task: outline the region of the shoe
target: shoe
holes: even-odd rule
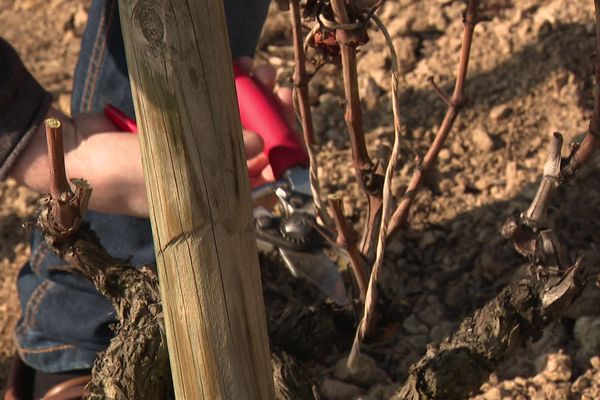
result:
[[[40,373],[36,377],[36,371],[32,368],[28,366],[17,356],[15,356],[10,371],[7,388],[5,393],[4,400],[76,400],[85,399],[89,393],[85,390],[85,386],[90,382],[91,378],[88,371],[78,371],[74,373],[60,374],[46,374]],[[46,386],[48,382],[53,382],[49,386],[48,390],[44,390],[45,394],[38,399],[34,399],[35,385]],[[56,384],[55,381],[60,380],[61,376],[66,379]]]

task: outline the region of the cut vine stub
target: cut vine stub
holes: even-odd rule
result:
[[[81,224],[82,218],[87,208],[92,189],[84,179],[73,180],[74,189],[69,183],[66,173],[61,120],[54,118],[44,120],[47,141],[50,184],[49,189],[50,193],[41,197],[40,202],[40,210],[38,214],[38,223],[50,233],[49,238],[60,241],[75,232]]]
[[[62,131],[62,123],[57,118],[49,118],[44,121],[46,133],[46,137],[48,149],[50,180],[50,193],[55,197],[59,197],[63,192],[70,191],[70,187],[66,175]]]

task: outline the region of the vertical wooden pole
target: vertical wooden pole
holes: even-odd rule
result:
[[[120,0],[119,5],[135,107],[140,132],[142,154],[165,316],[168,344],[177,399],[203,399],[268,400],[274,397],[267,333],[240,121],[235,96],[231,59],[222,0]]]

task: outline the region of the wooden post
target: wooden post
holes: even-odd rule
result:
[[[231,399],[266,400],[275,398],[260,277],[240,121],[235,96],[232,66],[222,0],[169,1],[165,0],[119,0],[121,19],[137,118],[140,132],[142,154],[165,317],[168,344],[175,390],[177,399]]]

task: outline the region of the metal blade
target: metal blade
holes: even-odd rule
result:
[[[279,248],[279,251],[286,265],[295,277],[301,276],[315,285],[335,301],[338,305],[343,306],[347,304],[348,300],[344,283],[337,266],[331,259],[321,252],[313,252],[297,251],[289,249]]]

